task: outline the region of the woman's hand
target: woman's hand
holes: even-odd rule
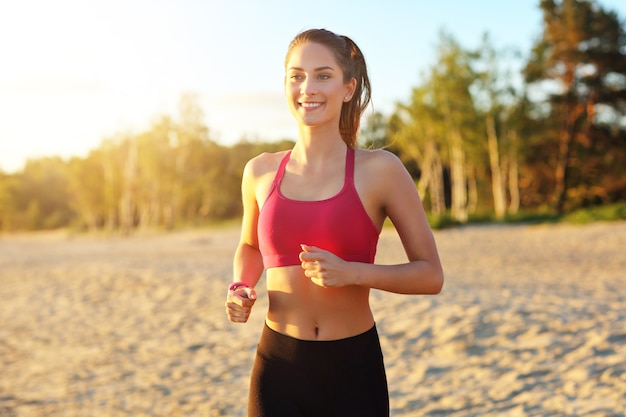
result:
[[[256,292],[253,288],[245,287],[240,287],[236,289],[228,291],[226,303],[225,302],[226,311],[229,321],[239,323],[245,323],[248,319],[252,308],[257,298]]]
[[[310,278],[313,283],[322,287],[338,288],[354,284],[352,277],[353,272],[348,266],[349,263],[330,252],[314,246],[303,245],[301,247],[303,251],[300,253],[299,258],[306,277]]]

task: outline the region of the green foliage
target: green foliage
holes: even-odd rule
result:
[[[168,229],[191,226],[195,227],[236,218],[241,215],[240,188],[244,166],[249,159],[262,152],[273,152],[293,147],[293,141],[283,141],[275,143],[241,142],[229,148],[220,145],[210,139],[207,127],[198,122],[201,110],[194,107],[193,96],[185,96],[181,107],[187,114],[180,117],[183,123],[177,123],[165,116],[156,121],[147,131],[136,134],[121,134],[106,139],[84,159],[76,157],[66,161],[56,158],[45,158],[29,161],[22,172],[12,175],[0,174],[0,231],[49,229],[67,227],[77,232],[82,231],[130,234],[135,230]]]
[[[626,158],[618,143],[625,144],[626,86],[626,32],[616,14],[605,10],[595,2],[584,0],[543,0],[539,3],[544,15],[542,36],[536,41],[524,71],[525,80],[535,93],[535,119],[543,134],[540,140],[532,144],[527,163],[532,171],[546,170],[546,164],[551,172],[536,176],[530,187],[541,194],[551,192],[550,200],[555,210],[561,213],[600,200],[605,203],[612,199],[615,175],[622,176]],[[618,161],[618,169],[603,158],[608,147]],[[623,181],[616,193],[623,195],[626,191]]]
[[[568,223],[583,224],[600,221],[615,221],[626,220],[626,202],[613,204],[579,209],[564,216],[563,220]]]
[[[28,161],[24,169],[21,173],[0,177],[0,229],[5,231],[20,230],[54,229],[66,225],[74,215],[68,201],[68,182],[63,161],[59,158],[44,158]]]
[[[458,226],[462,224],[453,218],[450,214],[432,214],[428,213],[427,217],[430,227],[434,230],[440,230]]]
[[[505,221],[508,223],[541,224],[546,223],[555,223],[561,220],[562,216],[549,209],[545,208],[540,208],[538,209],[521,211],[514,214],[507,215]]]
[[[495,51],[486,35],[479,50],[464,50],[450,35],[442,34],[438,48],[438,58],[431,71],[425,74],[408,102],[399,104],[396,110],[387,120],[389,133],[378,137],[386,137],[391,150],[399,156],[416,178],[418,189],[428,210],[441,215],[450,211],[459,222],[476,221],[477,217],[494,218],[500,221],[512,218],[520,210],[528,213],[547,208],[549,213],[564,214],[580,207],[603,205],[626,199],[625,171],[626,161],[626,66],[626,34],[616,15],[589,1],[582,0],[541,1],[544,18],[544,29],[526,63],[522,74],[527,84],[515,87],[508,63],[514,51]]]

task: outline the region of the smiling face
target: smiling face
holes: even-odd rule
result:
[[[323,45],[311,41],[294,47],[291,51],[286,62],[285,91],[290,110],[300,125],[311,127],[318,127],[325,126],[338,128],[341,110],[343,103],[349,101],[354,91],[356,84],[356,80],[352,79],[345,83],[343,72],[330,49]]]

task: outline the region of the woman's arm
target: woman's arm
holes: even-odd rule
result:
[[[442,289],[444,277],[435,241],[426,217],[422,203],[413,180],[401,162],[395,155],[383,151],[378,153],[375,163],[379,179],[377,186],[378,193],[382,196],[382,208],[394,225],[399,235],[409,262],[404,264],[392,265],[360,265],[355,268],[357,284],[388,291],[400,293],[419,294],[438,294]]]
[[[243,173],[242,188],[243,213],[240,240],[233,259],[233,281],[244,283],[249,287],[243,286],[228,292],[225,306],[229,320],[235,322],[246,322],[256,299],[256,293],[254,289],[263,272],[263,260],[258,247],[257,226],[259,211],[256,195],[256,176],[254,170],[254,159],[247,163]]]
[[[234,281],[239,281],[244,282],[253,287],[257,284],[263,271],[263,261],[258,246],[257,226],[259,214],[259,209],[256,196],[256,186],[257,188],[256,173],[254,167],[256,159],[253,159],[245,165],[242,181],[242,191],[243,213],[240,240],[234,258],[233,265]]]
[[[391,292],[409,294],[438,294],[443,286],[443,272],[435,242],[414,182],[398,158],[386,151],[376,151],[371,153],[366,162],[364,182],[368,184],[367,199],[369,204],[380,209],[381,217],[378,221],[382,224],[384,217],[389,217],[397,230],[408,259],[407,263],[392,265],[376,265],[365,263],[346,262],[329,252],[314,247],[304,247],[301,256],[304,273],[320,286],[336,287],[348,285],[357,285]]]

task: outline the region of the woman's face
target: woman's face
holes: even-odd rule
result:
[[[344,75],[331,50],[322,44],[308,42],[294,47],[289,54],[286,66],[285,91],[290,110],[298,123],[312,127],[334,124],[338,127],[342,104],[351,98],[356,84],[356,79],[344,84]]]

